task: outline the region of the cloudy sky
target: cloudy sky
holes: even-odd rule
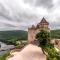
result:
[[[32,24],[36,25],[39,21],[40,22],[43,17],[45,17],[45,18],[50,24],[50,28],[53,29],[60,29],[60,0],[0,0],[0,30],[27,30],[29,26],[30,27]]]

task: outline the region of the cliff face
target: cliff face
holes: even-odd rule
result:
[[[40,47],[35,46],[35,45],[30,44],[26,46],[21,52],[17,52],[14,56],[8,59],[9,60],[46,60],[46,57],[43,53]]]

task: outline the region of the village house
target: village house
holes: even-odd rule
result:
[[[49,24],[45,18],[43,17],[41,21],[36,25],[36,28],[33,24],[31,28],[28,28],[28,43],[30,43],[34,41],[35,40],[37,39],[35,38],[37,33],[41,30],[45,30],[50,31],[49,26]]]

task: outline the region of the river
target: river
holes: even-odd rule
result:
[[[0,48],[0,56],[5,54],[11,50],[9,49],[12,49],[16,46],[12,45],[8,45],[4,43],[0,42],[1,47]]]

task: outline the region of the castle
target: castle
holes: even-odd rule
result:
[[[49,24],[44,17],[43,17],[40,23],[39,22],[36,26],[36,28],[33,24],[31,28],[28,28],[28,42],[30,43],[34,41],[35,40],[37,39],[35,37],[37,33],[41,30],[45,30],[50,31],[49,27],[48,29]]]

